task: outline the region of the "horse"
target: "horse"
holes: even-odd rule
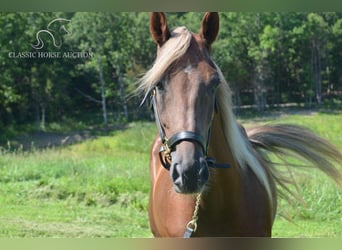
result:
[[[154,64],[138,81],[137,91],[145,95],[142,103],[150,99],[159,133],[152,145],[150,155],[150,176],[151,186],[148,212],[151,231],[155,237],[271,237],[273,224],[277,211],[277,203],[278,193],[281,187],[290,192],[289,181],[269,158],[268,154],[273,153],[285,156],[295,154],[301,159],[307,159],[312,166],[321,170],[342,186],[342,175],[335,165],[342,162],[342,154],[332,144],[305,128],[287,124],[267,125],[246,129],[238,123],[233,113],[231,91],[220,69],[211,58],[211,46],[216,39],[219,31],[219,13],[209,12],[203,16],[200,29],[196,35],[184,27],[177,27],[171,32],[164,13],[155,12],[150,14],[150,33],[157,46],[157,54]]]

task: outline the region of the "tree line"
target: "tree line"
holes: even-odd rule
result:
[[[151,66],[156,54],[156,47],[149,35],[149,14],[145,12],[137,13],[130,12],[110,13],[86,12],[64,13],[66,12],[38,13],[25,12],[11,13],[0,13],[0,130],[15,124],[38,123],[40,129],[44,129],[46,122],[61,121],[66,119],[100,115],[103,123],[128,121],[149,118],[151,114],[147,107],[139,108],[141,97],[129,95],[134,91],[136,79]],[[212,57],[224,74],[233,91],[234,104],[237,108],[249,105],[261,112],[270,107],[277,107],[289,103],[303,104],[309,107],[319,106],[328,101],[339,104],[342,87],[341,71],[342,35],[342,14],[333,12],[311,13],[288,12],[250,13],[227,12],[220,14],[220,31],[219,36],[212,49]],[[203,13],[171,13],[167,13],[169,26],[174,27],[184,25],[194,32],[198,31]]]

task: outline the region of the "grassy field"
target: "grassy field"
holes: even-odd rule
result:
[[[107,136],[99,136],[71,146],[37,150],[27,152],[20,150],[7,150],[10,144],[3,148],[0,153],[0,237],[153,237],[149,229],[147,213],[149,182],[148,160],[151,142],[156,133],[155,124],[139,122],[129,124],[128,129],[111,131]],[[284,201],[280,201],[279,212],[290,216],[292,223],[280,216],[276,219],[273,233],[274,237],[342,237],[342,192],[329,180],[319,172],[310,170],[298,173],[298,181],[306,203],[290,206]],[[252,119],[242,119],[241,121],[248,126],[264,123],[284,122],[307,126],[320,135],[328,139],[342,150],[342,114],[313,113],[263,117]]]

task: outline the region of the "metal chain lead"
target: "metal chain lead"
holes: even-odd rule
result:
[[[195,207],[194,212],[192,218],[188,223],[186,227],[186,230],[184,234],[184,238],[190,238],[193,232],[195,232],[197,229],[197,225],[198,215],[199,207],[201,199],[201,193],[198,193],[196,199]]]

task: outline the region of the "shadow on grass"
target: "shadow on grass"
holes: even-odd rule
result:
[[[0,149],[7,151],[17,152],[18,151],[27,151],[38,150],[57,147],[61,147],[69,145],[76,144],[82,142],[86,140],[94,139],[103,136],[107,136],[117,131],[121,131],[127,129],[128,124],[110,125],[106,127],[100,126],[90,126],[87,128],[77,130],[68,132],[60,132],[40,131],[25,133],[14,137],[10,139],[5,142],[0,142]]]
[[[0,135],[0,149],[12,152],[37,150],[55,147],[61,147],[82,142],[86,140],[93,139],[103,136],[111,135],[113,132],[122,131],[128,128],[128,123],[117,123],[109,125],[107,127],[96,125],[95,121],[89,122],[89,118],[87,121],[88,125],[76,126],[74,121],[70,123],[66,122],[61,128],[62,124],[52,123],[51,128],[46,131],[34,131],[28,124],[26,127],[27,131],[21,131],[17,127],[14,131],[6,133],[6,131]],[[324,105],[317,107],[308,108],[303,105],[288,105],[285,107],[269,107],[263,112],[257,112],[255,108],[251,107],[242,107],[235,111],[237,118],[243,122],[247,121],[262,122],[266,120],[280,118],[285,115],[313,115],[320,113],[334,115],[342,115],[342,105],[337,105],[334,102],[334,105]]]
[[[326,106],[309,108],[305,107],[299,107],[299,106],[283,108],[269,108],[263,112],[259,112],[252,108],[241,109],[236,113],[236,117],[242,121],[251,120],[261,122],[265,120],[269,120],[271,118],[277,119],[285,115],[303,115],[308,116],[317,114],[317,113],[333,115],[342,115],[342,104],[341,106],[327,107]]]

